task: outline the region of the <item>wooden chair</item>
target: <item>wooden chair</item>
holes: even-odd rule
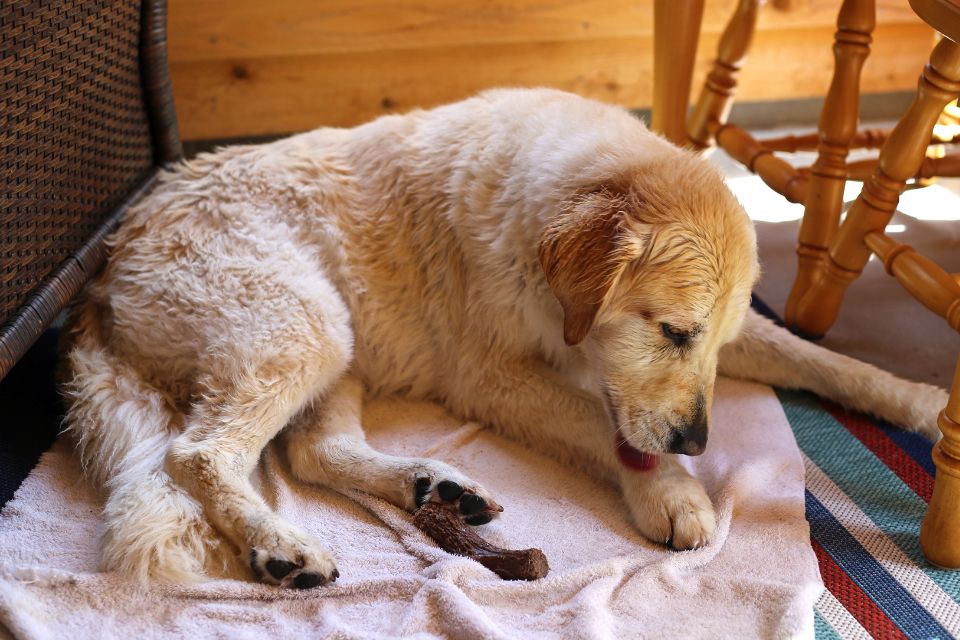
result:
[[[960,94],[960,0],[909,0],[919,16],[944,36],[934,49],[920,79],[918,91],[912,105],[891,132],[857,131],[860,72],[868,53],[875,21],[875,0],[844,0],[840,8],[834,45],[835,70],[822,110],[817,135],[761,141],[727,121],[736,86],[737,75],[747,54],[762,0],[741,0],[720,41],[718,53],[690,119],[684,124],[697,33],[703,9],[702,0],[688,3],[684,18],[672,21],[666,16],[677,13],[676,4],[660,0],[655,5],[656,50],[653,127],[678,143],[704,148],[716,144],[760,176],[768,186],[805,208],[798,241],[798,273],[784,313],[789,327],[810,337],[820,337],[834,324],[846,287],[858,277],[871,255],[875,253],[887,269],[914,297],[960,332],[960,274],[948,274],[933,262],[884,234],[908,180],[939,175],[958,175],[960,156],[925,158],[926,148],[934,141],[933,128],[945,106]],[[959,361],[948,404],[938,419],[943,436],[932,452],[938,470],[933,496],[921,528],[920,542],[927,559],[940,566],[960,569],[960,365]],[[815,163],[807,169],[797,169],[773,153],[815,147],[819,151]],[[864,189],[840,224],[843,189],[848,178],[865,180]],[[878,160],[846,164],[850,148],[881,147]]]

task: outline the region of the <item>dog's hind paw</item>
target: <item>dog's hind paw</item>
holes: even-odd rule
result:
[[[304,535],[293,531],[278,531],[271,536],[264,536],[259,545],[251,545],[249,556],[249,564],[254,575],[259,581],[297,589],[309,589],[335,582],[339,575],[331,555],[321,546]]]
[[[449,479],[438,473],[434,475],[416,474],[413,483],[413,504],[415,509],[429,502],[449,503],[456,504],[464,522],[474,526],[486,524],[499,515],[504,509],[497,504],[487,491],[478,485],[471,483],[465,478],[460,477],[456,480]]]

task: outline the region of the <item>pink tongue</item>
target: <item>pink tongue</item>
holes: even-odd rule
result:
[[[654,469],[658,462],[658,456],[640,451],[628,444],[618,433],[617,436],[617,453],[620,460],[626,467],[638,470],[644,471]]]

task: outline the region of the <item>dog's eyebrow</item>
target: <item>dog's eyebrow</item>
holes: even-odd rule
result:
[[[712,307],[706,314],[700,316],[697,313],[697,319],[691,321],[690,315],[683,317],[672,313],[667,309],[654,309],[644,306],[635,305],[625,308],[626,313],[637,315],[650,322],[664,322],[691,335],[695,335],[702,332],[713,313]]]
[[[689,338],[693,338],[702,333],[704,327],[704,323],[696,323],[689,329],[684,329],[675,325],[670,325],[677,331],[683,333],[685,337]]]

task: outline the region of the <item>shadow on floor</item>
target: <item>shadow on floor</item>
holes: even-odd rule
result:
[[[54,383],[54,375],[59,330],[46,331],[25,356],[0,383],[0,481],[0,506],[8,501],[43,453],[50,447],[59,432],[63,407]]]

